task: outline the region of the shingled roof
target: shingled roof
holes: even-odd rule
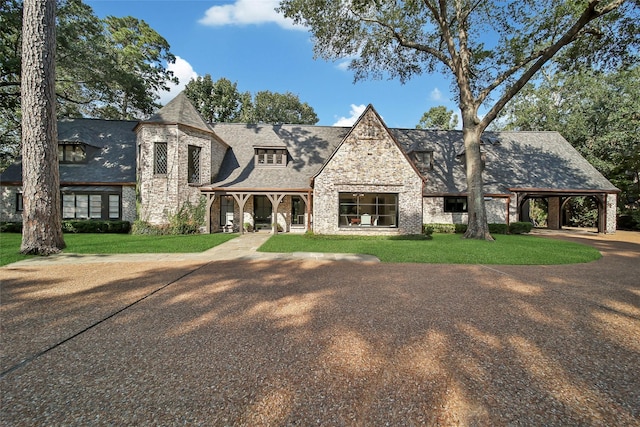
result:
[[[187,97],[184,92],[180,92],[178,95],[147,120],[143,123],[177,124],[189,126],[201,130],[211,132],[210,128]]]
[[[481,149],[485,154],[486,160],[483,176],[485,193],[506,194],[518,189],[529,189],[573,191],[573,190],[614,192],[618,189],[612,184],[585,159],[558,132],[485,132],[482,138],[483,142]],[[447,131],[404,129],[390,129],[407,152],[420,151],[433,151],[434,169],[425,173],[427,179],[424,194],[457,193],[465,193],[467,189],[464,160],[464,148],[461,131]]]
[[[310,178],[314,176],[352,128],[346,127],[331,127],[300,125],[255,125],[219,123],[211,126],[215,133],[231,147],[226,156],[217,182],[210,184],[214,188],[241,189],[295,189],[310,188]],[[519,189],[545,189],[551,191],[593,191],[616,192],[616,188],[586,160],[557,132],[484,132],[482,149],[485,153],[484,188],[487,194],[507,194]],[[458,194],[467,192],[464,159],[464,148],[461,131],[446,131],[411,129],[389,129],[404,151],[409,155],[416,151],[433,151],[433,169],[424,173],[426,180],[423,194]],[[254,149],[259,146],[286,147],[289,154],[289,161],[286,168],[266,167],[255,167]]]
[[[136,136],[133,130],[138,122],[79,118],[80,119],[63,119],[58,122],[58,143],[82,143],[86,145],[86,155],[87,163],[82,165],[61,163],[59,167],[61,183],[136,183]],[[16,163],[12,165],[0,175],[0,183],[18,183],[22,181],[22,170],[20,158]]]
[[[310,189],[310,179],[319,169],[351,128],[302,125],[258,125],[217,123],[210,126],[217,135],[231,147],[227,152],[217,181],[210,187],[236,189]],[[255,167],[254,153],[255,147],[278,147],[287,148],[288,160],[286,167]]]

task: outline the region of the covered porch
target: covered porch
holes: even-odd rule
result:
[[[310,231],[312,227],[312,192],[311,188],[303,189],[241,189],[219,188],[200,188],[202,193],[207,199],[205,214],[206,233],[229,231],[243,233],[260,229],[268,229],[272,233],[296,231],[303,232]]]

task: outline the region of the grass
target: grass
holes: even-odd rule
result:
[[[172,235],[160,236],[117,234],[65,234],[64,238],[67,245],[63,252],[83,254],[111,254],[134,253],[178,253],[201,252],[225,242],[237,236],[237,234],[228,234]],[[30,257],[19,253],[21,238],[21,233],[1,233],[0,238],[0,266],[15,262]]]
[[[397,263],[488,264],[517,265],[543,265],[585,263],[601,258],[600,252],[590,246],[564,241],[524,235],[495,235],[496,242],[462,239],[459,234],[434,234],[432,241],[414,236],[407,238],[371,237],[299,235],[279,234],[269,239],[259,250],[265,252],[324,252],[369,254],[378,257],[382,262]]]

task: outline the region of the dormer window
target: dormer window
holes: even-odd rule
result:
[[[413,154],[418,170],[422,172],[433,170],[433,151],[428,151],[415,151]]]
[[[281,167],[286,166],[287,162],[287,150],[279,148],[275,149],[269,148],[255,148],[255,158],[256,166]]]
[[[81,143],[58,143],[58,154],[60,163],[86,163],[86,154],[85,145]]]

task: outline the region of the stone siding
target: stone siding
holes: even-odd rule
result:
[[[606,221],[605,228],[604,232],[608,234],[616,233],[617,223],[617,194],[606,194]]]
[[[468,213],[464,213],[444,212],[444,197],[425,197],[423,200],[424,224],[468,224]],[[487,222],[505,224],[507,221],[507,198],[498,197],[494,197],[490,200],[485,200],[485,207],[487,215]],[[518,210],[513,201],[509,207],[509,218],[511,223],[516,220],[515,212]]]
[[[16,212],[17,195],[22,191],[22,187],[16,186],[2,186],[0,192],[0,221],[5,222],[22,222],[22,212]]]
[[[221,155],[218,149],[221,145],[213,139],[212,134],[188,127],[177,125],[141,124],[137,135],[139,148],[138,171],[140,206],[140,219],[155,224],[164,224],[168,222],[169,216],[174,214],[188,201],[194,205],[198,203],[200,199],[199,185],[209,181],[212,174],[212,145],[216,145],[216,158]],[[188,183],[188,145],[200,147],[200,183]],[[154,145],[157,141],[167,143],[167,174],[161,175],[154,174]]]
[[[322,234],[356,233],[361,234],[420,234],[422,229],[422,179],[390,135],[375,112],[370,108],[362,117],[315,179],[314,184],[313,218],[313,229],[315,233]],[[398,221],[397,228],[385,227],[339,227],[339,193],[381,193],[398,194]]]
[[[136,190],[134,186],[122,186],[121,203],[121,219],[128,222],[133,223],[136,219],[137,215],[136,208]]]

